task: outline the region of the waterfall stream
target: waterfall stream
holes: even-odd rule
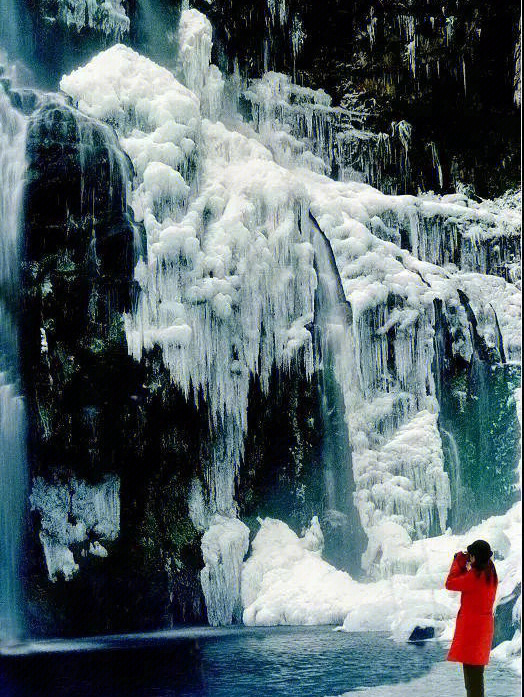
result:
[[[22,193],[25,169],[25,144],[26,124],[22,116],[12,107],[3,89],[0,93],[0,639],[10,641],[19,639],[23,632],[23,616],[21,600],[20,563],[27,495],[27,470],[25,458],[25,420],[23,400],[18,391],[18,340],[15,313],[17,308],[19,239]]]
[[[453,434],[449,431],[441,429],[441,431],[447,441],[447,451],[449,455],[450,470],[449,470],[452,504],[452,510],[457,515],[464,505],[466,501],[464,489],[461,474],[461,469],[460,456],[456,440]]]
[[[345,415],[343,387],[339,382],[336,363],[338,350],[346,348],[344,340],[351,326],[352,314],[351,306],[346,300],[331,245],[314,217],[310,213],[310,221],[312,229],[312,241],[315,252],[315,265],[318,281],[315,303],[315,322],[317,337],[317,356],[321,363],[319,393],[323,425],[322,458],[325,508],[322,521],[326,539],[326,556],[339,568],[347,569],[354,577],[359,575],[361,555],[365,548],[365,536],[353,498],[355,490],[351,452]]]

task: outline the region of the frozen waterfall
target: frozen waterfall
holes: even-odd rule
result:
[[[185,10],[180,21],[176,75],[128,47],[115,45],[63,78],[60,86],[83,112],[112,125],[134,166],[131,201],[136,221],[144,225],[148,248],[135,269],[140,292],[136,309],[125,317],[129,352],[138,361],[158,346],[171,378],[187,398],[207,402],[212,450],[203,480],[194,484],[200,498],[189,507],[199,515],[192,522],[204,532],[202,582],[211,623],[226,624],[239,616],[241,563],[248,547],[247,527],[236,518],[235,488],[244,450],[250,381],[256,376],[266,394],[274,367],[284,374],[295,364],[309,378],[321,365],[311,326],[321,327],[321,348],[337,385],[351,453],[347,482],[354,481],[355,495],[343,514],[354,505],[369,542],[362,564],[371,575],[388,575],[384,535],[409,542],[445,532],[451,500],[450,483],[444,465],[434,368],[436,308],[440,308],[450,329],[449,353],[469,363],[482,340],[493,352],[504,343],[507,355],[517,356],[517,289],[510,283],[517,231],[516,218],[502,206],[475,203],[463,196],[392,196],[359,181],[336,181],[330,177],[336,125],[342,117],[325,93],[294,86],[287,77],[271,73],[247,86],[239,84],[238,76],[225,78],[211,62],[211,25],[199,11]],[[405,168],[410,126],[400,121],[394,128],[405,145]],[[482,291],[486,272],[490,273],[492,311]],[[326,488],[333,492],[333,467],[326,468]],[[251,105],[243,118],[236,108],[242,99]]]

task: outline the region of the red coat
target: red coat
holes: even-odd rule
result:
[[[456,622],[455,632],[452,644],[448,653],[447,660],[472,665],[488,665],[494,628],[493,608],[497,587],[497,581],[489,583],[484,572],[479,575],[476,569],[466,570],[467,557],[462,553],[458,553],[454,559],[445,585],[448,590],[461,591],[461,603]]]

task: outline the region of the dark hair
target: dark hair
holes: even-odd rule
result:
[[[496,583],[498,579],[495,567],[491,558],[493,555],[490,545],[484,540],[477,540],[467,547],[467,553],[475,558],[475,559],[471,566],[477,571],[478,575],[484,574],[488,583]]]

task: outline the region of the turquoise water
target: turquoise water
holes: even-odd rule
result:
[[[318,697],[335,696],[365,688],[363,695],[395,695],[402,697],[462,696],[459,666],[442,663],[446,650],[434,641],[419,645],[397,644],[385,633],[337,633],[330,627],[273,628],[240,628],[227,630],[185,629],[179,631],[120,637],[38,643],[0,657],[0,697]],[[491,697],[513,697],[519,694],[517,679],[499,672],[497,680],[502,692],[487,694]],[[447,679],[450,689],[442,693],[441,688]]]
[[[395,644],[386,634],[368,633],[349,634],[335,631],[330,627],[285,628],[280,627],[186,632],[129,637],[102,643],[94,639],[78,642],[57,642],[39,646],[37,652],[3,658],[0,662],[0,697],[173,697],[298,697],[324,697],[360,687],[405,681],[424,675],[444,656],[444,650],[434,642],[420,646]]]

